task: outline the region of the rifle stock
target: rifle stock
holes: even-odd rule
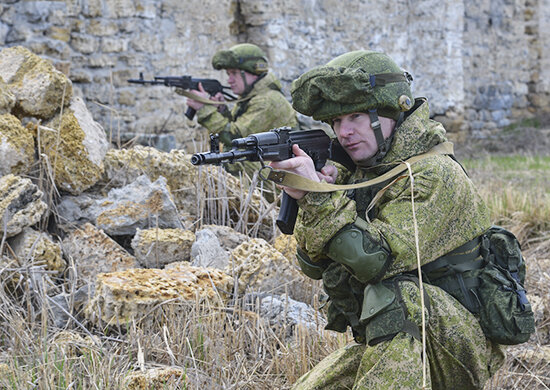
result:
[[[242,161],[280,161],[293,157],[292,150],[292,145],[297,144],[312,158],[316,170],[320,171],[328,159],[338,162],[350,169],[354,168],[354,163],[337,141],[329,137],[323,130],[317,129],[313,130],[293,131],[288,126],[261,133],[257,133],[244,138],[237,138],[232,141],[232,149],[227,152],[219,152],[219,140],[217,135],[211,135],[211,152],[193,154],[190,162],[194,165],[212,164],[217,165]],[[295,200],[283,192],[278,218],[276,222],[282,233],[287,234],[293,233],[299,206]]]

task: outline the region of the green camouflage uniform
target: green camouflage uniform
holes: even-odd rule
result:
[[[232,110],[230,115],[224,115],[217,110],[217,106],[208,105],[203,106],[197,113],[198,122],[205,127],[212,133],[218,133],[222,142],[226,148],[231,148],[231,139],[244,137],[255,133],[267,131],[273,128],[286,126],[297,127],[296,114],[281,91],[281,83],[273,74],[268,73],[255,83],[249,93],[239,98],[245,100],[235,105]],[[236,164],[226,164],[226,169],[234,174],[244,169],[251,178],[253,173],[259,169],[260,163],[245,162]]]
[[[411,204],[411,183],[408,177],[396,182],[387,189],[367,216],[365,211],[373,196],[382,186],[373,189],[359,190],[350,199],[349,192],[309,193],[299,201],[300,211],[295,233],[300,246],[314,263],[326,262],[326,247],[333,236],[346,226],[355,223],[358,217],[368,221],[365,232],[377,242],[386,242],[391,252],[392,262],[382,278],[384,283],[394,286],[394,291],[401,295],[409,319],[421,328],[421,310],[418,283],[413,276],[401,277],[404,273],[417,269],[416,246]],[[414,200],[421,265],[428,263],[482,234],[490,225],[487,209],[460,165],[449,156],[437,155],[423,159],[411,166],[414,182]],[[352,326],[357,339],[364,341],[364,335],[384,336],[384,329],[388,327],[387,334],[398,333],[394,337],[370,346],[359,344],[348,346],[331,354],[312,370],[297,381],[293,389],[422,389],[422,343],[410,333],[396,329],[391,317],[378,314],[366,321]],[[482,389],[484,384],[503,362],[503,354],[499,346],[486,339],[475,316],[440,288],[424,283],[427,301],[425,309],[428,368],[427,387],[434,389]],[[416,108],[396,130],[391,147],[379,165],[369,168],[358,168],[347,182],[356,182],[374,178],[388,170],[399,162],[427,151],[435,145],[446,141],[443,125],[429,119],[428,102],[420,101]],[[362,292],[367,286],[348,276],[349,272],[338,263],[332,262],[323,274],[323,281],[334,306],[339,299],[339,309],[329,307],[329,329],[344,331],[351,324],[337,313],[347,310],[361,316]],[[341,297],[331,295],[331,282],[349,287],[349,298],[346,304]]]

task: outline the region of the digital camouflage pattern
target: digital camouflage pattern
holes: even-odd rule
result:
[[[268,63],[266,54],[264,53],[262,49],[255,45],[247,43],[244,43],[233,46],[228,50],[220,50],[212,57],[212,65],[216,70],[225,69],[239,69],[258,75],[268,71]]]
[[[336,58],[325,65],[316,67],[302,75],[292,83],[291,91],[293,106],[296,110],[317,120],[329,120],[336,116],[357,112],[365,112],[370,109],[377,109],[380,116],[396,119],[401,111],[408,111],[412,106],[413,99],[409,84],[410,80],[403,70],[389,57],[383,53],[362,50],[346,53]],[[407,98],[411,105],[405,107],[399,100],[403,96]]]
[[[385,240],[391,249],[393,260],[383,280],[417,268],[414,225],[412,214],[410,177],[405,177],[391,185],[378,200],[369,216],[358,214],[357,210],[366,210],[366,204],[358,204],[343,191],[328,193],[309,193],[299,201],[300,211],[295,233],[299,245],[313,261],[325,258],[327,244],[336,232],[355,221],[358,216],[369,221],[365,231],[376,240]],[[488,211],[473,185],[459,164],[448,156],[438,155],[421,160],[411,166],[414,182],[414,197],[421,264],[426,264],[480,235],[490,227]],[[437,287],[425,285],[431,304],[427,332],[427,352],[430,368],[429,380],[433,389],[466,388],[470,389],[483,388],[484,383],[502,363],[503,355],[499,347],[486,339],[476,318],[451,296]],[[354,346],[335,352],[297,382],[295,389],[393,389],[421,389],[421,343],[408,333],[401,332],[391,340],[382,342],[372,347]],[[396,130],[391,148],[380,165],[370,168],[358,168],[347,182],[355,182],[371,179],[391,169],[396,163],[425,152],[446,139],[443,125],[429,119],[429,108],[426,101],[419,100],[416,108]],[[418,288],[414,283],[401,281],[399,285],[409,313],[416,324],[420,326],[420,308],[418,300]],[[371,199],[360,198],[365,203]]]
[[[212,105],[204,105],[197,113],[198,122],[211,132],[220,134],[220,138],[226,148],[231,148],[230,141],[235,138],[245,137],[251,134],[267,131],[273,128],[287,126],[294,127],[298,126],[296,115],[290,104],[282,93],[280,81],[271,73],[267,73],[264,77],[258,80],[248,94],[242,98],[248,99],[235,105],[231,112],[231,116],[226,116],[217,111],[217,107]],[[244,170],[251,176],[260,167],[259,163],[246,162],[242,164],[227,164],[227,169],[234,173],[240,169],[239,165],[245,165]]]
[[[414,179],[414,196],[422,265],[432,261],[480,235],[490,227],[488,210],[461,166],[449,157],[439,155],[426,158],[411,166]],[[385,192],[376,205],[376,218],[372,219],[368,229],[369,234],[376,239],[384,238],[391,248],[394,259],[386,277],[416,268],[416,253],[411,203],[410,178],[405,178],[396,182]],[[308,254],[312,260],[322,255],[325,247],[334,234],[346,225],[354,222],[358,215],[356,202],[349,198],[346,191],[336,191],[331,193],[309,193],[299,201],[300,211],[295,234],[300,245]],[[371,179],[393,167],[397,163],[414,155],[424,153],[435,145],[445,141],[445,131],[441,124],[429,119],[429,108],[427,102],[423,102],[402,124],[396,131],[391,148],[379,166],[369,169],[357,169],[348,182],[355,182]],[[360,215],[362,219],[369,220],[365,215]]]
[[[449,295],[437,287],[424,284],[429,299],[430,310],[425,310],[428,364],[426,382],[426,388],[437,389],[482,389],[484,384],[502,364],[504,356],[500,347],[486,339],[474,316]],[[332,353],[295,383],[293,390],[386,389],[421,389],[423,384],[422,371],[422,343],[407,333],[400,333],[391,340],[384,341],[371,347],[361,344],[349,345]],[[407,308],[414,322],[421,328],[421,310],[418,286],[409,280],[398,283]]]

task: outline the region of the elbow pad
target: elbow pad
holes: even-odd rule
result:
[[[392,261],[391,252],[385,240],[378,242],[373,239],[366,231],[356,226],[367,223],[359,219],[356,223],[346,226],[335,235],[328,244],[327,249],[327,256],[333,260],[345,266],[353,275],[357,279],[363,283],[372,283],[381,279],[388,268]]]

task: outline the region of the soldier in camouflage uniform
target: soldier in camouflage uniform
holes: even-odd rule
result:
[[[476,239],[490,227],[488,210],[462,168],[450,155],[436,154],[422,159],[410,166],[414,180],[412,185],[407,170],[399,180],[390,179],[376,186],[344,191],[317,193],[284,188],[288,194],[298,200],[300,211],[295,233],[299,246],[297,257],[304,274],[315,279],[322,279],[325,290],[330,298],[327,329],[343,332],[350,326],[357,343],[332,353],[296,382],[293,389],[420,389],[426,382],[426,389],[482,389],[485,383],[502,364],[504,356],[500,346],[486,338],[475,316],[443,289],[427,283],[423,277],[427,375],[423,375],[422,354],[422,311],[417,264],[429,264],[445,255],[463,253],[478,260]],[[403,161],[426,152],[446,141],[444,127],[429,118],[428,102],[423,98],[414,100],[409,85],[412,78],[383,53],[356,51],[339,56],[326,65],[312,69],[293,82],[291,93],[296,111],[331,124],[340,143],[356,164],[356,170],[350,173],[328,166],[316,173],[310,158],[294,144],[294,158],[270,164],[275,168],[293,172],[317,182],[324,180],[330,183],[356,183],[378,177]],[[411,193],[414,199],[414,219],[412,209]],[[415,219],[418,229],[415,235]]]
[[[228,76],[228,82],[233,92],[239,96],[239,101],[230,112],[225,105],[221,106],[207,105],[191,99],[187,101],[188,106],[197,110],[197,118],[199,123],[205,127],[212,133],[218,133],[221,141],[226,148],[230,148],[233,139],[283,126],[297,127],[296,114],[282,92],[282,87],[280,82],[272,73],[268,72],[268,62],[265,54],[258,46],[251,44],[238,44],[227,50],[221,50],[214,55],[212,61],[213,67],[218,70],[225,69]],[[245,166],[245,170],[250,177],[260,167],[259,163],[247,162],[243,164],[227,164],[225,168],[231,173],[236,174]],[[201,91],[191,91],[200,97],[209,98],[208,94],[201,87]],[[221,93],[213,98],[223,100]]]

